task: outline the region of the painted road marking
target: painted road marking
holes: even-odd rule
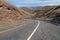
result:
[[[27,39],[28,40],[32,39],[31,38],[34,34],[38,28],[40,24],[40,21],[38,21],[38,24],[31,34]]]
[[[0,35],[1,34],[8,32],[15,30],[16,30],[21,26],[26,25],[27,24],[25,24],[18,26],[14,28],[11,28],[6,30],[0,31]],[[27,26],[29,24],[31,23],[28,23]]]

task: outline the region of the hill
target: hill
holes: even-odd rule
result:
[[[25,18],[21,15],[23,15],[20,10],[20,9],[11,4],[6,1],[0,1],[0,27],[3,26],[5,26],[15,24],[20,22]]]
[[[60,12],[59,9],[60,11],[60,6],[45,6],[43,7],[29,7],[31,8],[23,7],[22,9],[32,14],[32,15],[36,15],[33,17],[32,18],[43,20],[52,20],[53,18],[58,16],[59,14],[60,16]]]

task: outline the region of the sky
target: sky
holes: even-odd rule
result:
[[[17,6],[18,7],[31,7],[44,6],[49,6],[56,5],[60,5],[60,0],[8,0],[8,2],[12,3],[12,4]]]

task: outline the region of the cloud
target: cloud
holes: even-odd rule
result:
[[[47,5],[45,6],[50,5],[60,5],[60,0],[8,0],[8,1],[17,6],[44,6]]]

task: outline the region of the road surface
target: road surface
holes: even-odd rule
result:
[[[33,36],[32,36],[30,40],[60,40],[60,26],[57,26],[46,22],[40,21],[40,25]]]
[[[8,31],[5,31],[3,29],[0,31],[0,40],[60,40],[60,27],[46,22],[48,22],[38,21],[38,20],[30,20],[24,23],[24,24],[22,24],[22,26],[19,24],[19,25],[15,25],[15,27],[11,26],[11,28],[8,30],[8,28],[7,29]],[[13,27],[13,28],[12,28]],[[2,30],[3,30],[3,31]]]

